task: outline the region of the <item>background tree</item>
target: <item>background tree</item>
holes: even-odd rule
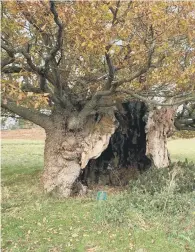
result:
[[[195,70],[194,66],[195,60],[195,23],[194,2],[157,2],[115,1],[90,2],[74,1],[65,2],[49,1],[12,1],[2,3],[2,59],[1,63],[2,71],[2,107],[9,110],[34,123],[44,128],[46,132],[45,157],[45,167],[43,175],[43,181],[44,189],[48,192],[55,191],[65,197],[69,196],[74,185],[81,173],[81,169],[86,168],[89,164],[93,169],[93,163],[89,160],[98,158],[107,148],[113,135],[115,136],[112,140],[116,142],[116,138],[115,132],[125,139],[130,140],[133,145],[130,149],[139,159],[146,154],[157,167],[168,165],[168,153],[166,147],[166,138],[172,129],[174,112],[179,105],[184,104],[180,111],[178,119],[174,124],[179,128],[189,128],[194,130]],[[130,100],[131,105],[125,108],[119,104]],[[125,132],[126,126],[120,126],[128,120],[128,127],[133,127]],[[47,115],[42,113],[43,109],[48,109],[51,113]],[[120,159],[125,159],[121,150]],[[129,118],[137,122],[133,125]],[[85,172],[84,177],[89,173]]]

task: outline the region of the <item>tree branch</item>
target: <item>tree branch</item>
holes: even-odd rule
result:
[[[9,56],[14,58],[15,54],[22,54],[27,63],[27,67],[19,66],[15,66],[11,65],[11,66],[4,67],[2,72],[6,74],[13,73],[18,73],[24,69],[25,71],[28,67],[28,72],[32,72],[37,74],[40,80],[39,82],[40,86],[39,88],[31,86],[31,91],[37,93],[46,92],[50,93],[51,99],[59,104],[63,105],[63,107],[71,103],[70,98],[67,91],[66,100],[63,92],[68,90],[62,90],[62,86],[60,78],[60,74],[57,63],[55,58],[59,50],[61,50],[63,42],[63,25],[60,20],[56,9],[56,5],[55,1],[49,1],[50,5],[50,11],[48,11],[48,15],[51,11],[54,21],[57,26],[57,33],[55,38],[53,42],[49,39],[50,47],[47,52],[46,56],[44,57],[44,61],[45,61],[43,66],[36,64],[32,55],[29,50],[30,46],[29,42],[24,46],[15,48],[9,44],[9,41],[3,39],[3,49],[7,52]],[[21,11],[25,17],[28,22],[39,32],[42,37],[42,41],[41,45],[48,44],[48,35],[30,12],[31,11],[24,11],[22,7],[22,3],[18,2],[19,6],[21,7]],[[51,91],[47,84],[47,79],[53,86],[53,90]],[[28,92],[30,86],[23,87],[26,92]]]
[[[179,112],[177,112],[175,120],[175,127],[179,130],[194,130],[195,132],[195,103],[189,102],[187,102],[183,104],[183,109],[181,110],[180,108]]]
[[[125,83],[130,82],[139,77],[143,74],[147,72],[151,67],[155,67],[154,63],[153,65],[152,62],[152,57],[154,53],[155,44],[154,41],[152,41],[148,50],[148,55],[146,64],[135,72],[131,74],[132,75],[128,78],[125,78],[121,80],[115,82],[114,81],[112,85],[116,88],[120,86]],[[161,62],[162,64],[162,61],[164,58],[165,57],[158,59],[158,63]],[[157,67],[157,62],[156,65]]]
[[[181,121],[179,118],[179,120],[176,118],[174,123],[175,127],[179,130],[186,130],[195,131],[195,120],[190,120],[192,121],[182,119]]]
[[[37,111],[33,109],[29,109],[21,106],[18,106],[15,102],[11,101],[7,101],[5,102],[1,101],[1,107],[10,111],[18,115],[27,120],[31,121],[36,124],[46,129],[50,127],[52,122],[50,119],[50,117]]]
[[[23,49],[22,48],[21,52],[24,56],[26,59],[28,64],[34,72],[39,73],[37,74],[42,74],[41,67],[36,66],[32,61],[30,54],[28,53]]]
[[[131,75],[130,78],[121,80],[120,81],[112,82],[112,81],[114,77],[114,70],[108,53],[106,54],[106,58],[107,64],[109,68],[109,75],[110,79],[108,79],[106,86],[110,89],[101,91],[96,92],[89,102],[85,105],[83,109],[80,113],[79,116],[79,120],[82,126],[82,124],[87,116],[95,109],[97,105],[99,100],[104,96],[108,96],[113,94],[119,86],[126,82],[130,82],[148,71],[152,64],[152,57],[154,53],[155,44],[153,38],[152,29],[151,30],[151,37],[152,39],[149,41],[150,45],[148,49],[148,55],[146,64],[140,69],[136,72]],[[138,99],[142,98],[148,101],[147,99],[136,94],[134,94],[134,98],[136,95]],[[107,50],[111,47],[109,46],[108,45]]]
[[[7,53],[10,57],[10,58],[14,58],[15,50],[11,47],[5,44],[4,41],[1,41],[1,46]]]
[[[180,105],[186,102],[193,101],[195,101],[195,94],[192,94],[187,97],[183,99],[178,100],[178,101],[167,103],[162,102],[158,102],[154,100],[150,100],[145,97],[138,94],[133,91],[132,91],[121,90],[116,92],[123,93],[130,95],[132,96],[130,97],[133,97],[142,101],[146,103],[146,104],[158,106],[173,106]]]
[[[62,87],[60,79],[60,75],[58,70],[58,66],[55,58],[57,53],[61,48],[63,43],[63,25],[59,18],[55,5],[55,2],[53,1],[49,1],[50,5],[50,11],[52,12],[54,19],[55,22],[58,27],[58,30],[56,39],[56,43],[52,50],[49,52],[45,59],[45,64],[44,68],[45,74],[47,74],[49,70],[49,64],[51,61],[51,65],[53,72],[55,80],[55,84],[58,89],[55,89],[55,93],[56,91],[58,96],[59,95],[61,99],[62,97]]]
[[[22,91],[25,92],[32,92],[36,94],[39,94],[44,93],[39,87],[35,87],[26,85],[23,85],[21,88]]]
[[[109,7],[109,8],[113,15],[112,25],[113,27],[116,23],[117,25],[117,15],[119,8],[120,4],[120,0],[116,2],[116,6],[114,11],[113,7]]]
[[[128,78],[125,78],[121,80],[113,82],[113,84],[112,85],[116,87],[116,88],[120,86],[125,83],[130,82],[137,78],[141,75],[147,72],[149,68],[148,65],[147,66],[143,66],[142,68],[131,74],[132,75]]]
[[[2,69],[6,66],[13,62],[14,62],[15,59],[14,54],[14,50],[7,45],[2,41],[1,43],[1,47],[7,52],[8,56],[9,57],[7,57],[3,59],[2,58],[1,65],[1,69]]]
[[[1,60],[1,69],[2,69],[6,66],[13,62],[14,62],[15,58],[14,60],[14,56],[13,58],[8,57]]]
[[[54,59],[57,53],[60,49],[62,45],[63,41],[63,35],[62,37],[63,31],[63,26],[58,16],[58,14],[56,10],[55,3],[54,1],[50,1],[50,9],[54,17],[54,20],[58,27],[57,39],[56,44],[52,50],[51,50],[49,55],[46,58],[45,62],[46,68],[50,60]]]
[[[5,49],[9,55],[13,56],[17,53],[21,53],[25,58],[27,60],[27,64],[29,65],[23,67],[19,66],[15,66],[15,65],[4,67],[2,70],[3,73],[18,73],[23,70],[23,69],[28,71],[29,72],[33,72],[39,76],[40,78],[40,80],[44,80],[45,85],[46,79],[50,82],[55,86],[55,84],[50,74],[49,73],[45,73],[45,70],[41,67],[35,65],[32,60],[31,56],[28,51],[24,47],[22,48],[15,48],[15,49],[10,46],[7,46],[3,41],[3,49]],[[51,99],[56,101],[56,102],[60,103],[59,98],[58,100],[57,95],[52,93],[46,86],[42,87],[43,81],[40,81],[40,88],[34,87],[30,87],[31,91],[29,91],[29,86],[25,88],[23,87],[24,90],[28,92],[43,93],[46,92],[50,93],[50,95]],[[26,48],[29,46],[27,43]]]
[[[25,2],[21,2],[19,1],[17,2],[20,8],[20,10],[29,23],[41,34],[45,43],[45,45],[48,45],[49,40],[49,36],[48,35],[43,28],[45,26],[42,24],[38,24],[38,23],[30,11],[24,11],[23,6],[23,5],[25,6],[26,5]],[[42,4],[44,3],[42,2],[41,2]]]
[[[114,72],[114,67],[111,61],[110,56],[108,52],[106,52],[105,55],[106,60],[108,67],[109,71],[107,84],[106,82],[105,87],[106,90],[110,89],[112,82],[114,78],[114,74],[115,70]]]
[[[14,65],[11,65],[13,66],[7,66],[2,69],[2,73],[8,74],[9,73],[19,73],[25,68]]]

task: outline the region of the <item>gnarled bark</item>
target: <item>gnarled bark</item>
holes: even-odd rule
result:
[[[115,115],[119,124],[119,126],[111,137],[110,142],[107,149],[95,160],[91,160],[87,166],[84,170],[81,176],[82,182],[90,186],[96,183],[102,185],[106,185],[123,186],[128,184],[130,180],[138,171],[142,171],[150,167],[151,162],[150,161],[145,154],[146,150],[145,117],[147,110],[147,108],[144,103],[135,101],[130,103],[124,103]]]
[[[81,151],[78,140],[73,133],[58,130],[53,132],[46,132],[45,153],[45,167],[43,175],[43,185],[46,192],[54,192],[62,197],[66,197],[70,196],[72,187],[75,181],[78,177],[80,173],[79,156],[80,158]]]
[[[169,108],[162,108],[160,109],[156,109],[149,112],[149,114],[147,124],[145,129],[146,133],[146,154],[150,159],[155,167],[160,168],[164,167],[168,167],[170,162],[169,155],[167,147],[167,137],[173,132],[174,126],[174,116],[175,112],[173,109]]]
[[[53,129],[46,130],[45,159],[45,168],[43,176],[43,181],[44,187],[47,192],[55,192],[62,197],[69,197],[75,189],[79,194],[86,190],[86,186],[90,186],[96,183],[100,185],[106,185],[123,186],[128,184],[131,178],[133,178],[139,171],[143,171],[149,168],[152,164],[158,168],[168,166],[169,164],[169,157],[166,144],[167,137],[173,129],[173,121],[174,111],[166,108],[149,111],[146,105],[142,102],[133,101],[129,103],[124,103],[121,108],[115,113],[110,113],[106,115],[98,115],[89,117],[83,130],[73,130],[68,128],[68,119],[60,117],[55,118]]]
[[[92,159],[97,159],[108,146],[110,141],[111,136],[113,135],[118,125],[118,124],[114,116],[114,115],[111,117],[107,116],[103,116],[98,123],[95,124],[94,127],[83,143],[83,151],[81,155],[81,168],[83,169],[87,166],[88,162]]]
[[[93,158],[97,158],[107,147],[111,136],[115,131],[117,125],[113,116],[103,116],[98,122],[94,118],[90,118],[87,123],[84,129],[79,131],[70,131],[67,127],[63,127],[64,124],[62,119],[58,118],[58,122],[53,129],[46,131],[45,156],[45,167],[42,180],[44,188],[47,192],[54,192],[63,197],[69,197],[74,189],[75,187],[79,188],[81,194],[85,188],[78,180],[82,168],[85,168],[89,160]]]
[[[119,126],[111,137],[108,147],[96,160],[91,160],[85,169],[81,177],[82,182],[90,186],[96,183],[102,185],[106,185],[123,186],[128,184],[130,180],[136,176],[141,170],[141,172],[147,169],[153,165],[158,168],[168,166],[170,162],[167,147],[167,139],[174,127],[173,123],[174,113],[174,109],[166,108],[156,109],[149,111],[145,104],[142,102],[133,101],[135,102],[125,103],[122,106],[122,110],[118,111],[115,115],[119,123]]]

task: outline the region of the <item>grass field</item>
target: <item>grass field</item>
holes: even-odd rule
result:
[[[42,252],[67,252],[71,251],[80,252],[123,252],[127,251],[144,252],[172,252],[195,251],[195,239],[193,204],[191,210],[170,215],[163,213],[152,212],[145,207],[144,210],[135,208],[133,205],[125,206],[126,202],[122,200],[126,193],[108,193],[108,198],[107,202],[98,202],[95,197],[96,191],[87,197],[62,200],[50,197],[43,194],[39,181],[43,166],[43,141],[3,140],[2,147],[2,251],[23,252],[29,251]],[[174,160],[189,158],[189,160],[195,161],[195,139],[188,140],[175,140],[169,142],[169,148]],[[188,201],[192,197],[187,195]],[[123,209],[122,201],[124,204],[125,212]],[[129,197],[131,202],[131,194]]]
[[[183,161],[187,158],[190,162],[191,161],[195,162],[195,138],[190,138],[192,139],[178,139],[170,141],[168,141],[168,147],[171,155],[171,159],[174,161],[180,160]]]

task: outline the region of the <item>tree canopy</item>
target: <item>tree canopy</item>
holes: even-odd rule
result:
[[[2,70],[2,107],[10,110],[19,115],[44,127],[48,116],[41,113],[42,109],[49,108],[50,110],[61,109],[69,115],[75,115],[77,120],[70,123],[69,128],[76,129],[82,126],[87,116],[115,105],[120,101],[135,99],[143,101],[150,106],[162,105],[166,106],[184,104],[183,109],[177,122],[178,128],[186,128],[186,120],[180,117],[184,114],[192,119],[187,121],[187,129],[194,129],[195,111],[195,16],[195,4],[191,2],[163,1],[158,2],[122,1],[67,1],[63,2],[53,1],[4,1],[2,5],[2,34],[1,38],[2,52],[1,66]]]

